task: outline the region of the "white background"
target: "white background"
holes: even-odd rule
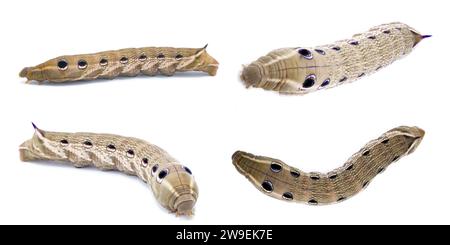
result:
[[[448,75],[449,24],[448,7],[445,1],[371,1],[211,1],[17,1],[0,2],[1,42],[1,118],[0,223],[19,224],[420,224],[449,223],[449,124],[448,114],[450,85]],[[422,41],[408,57],[373,75],[351,84],[302,96],[283,96],[259,89],[245,89],[238,77],[242,64],[246,64],[276,48],[326,44],[366,30],[373,26],[394,21],[404,22],[425,34],[433,34],[433,38]],[[116,172],[103,172],[96,169],[78,169],[57,163],[19,162],[18,145],[33,135],[31,120],[45,130],[74,132],[79,131],[111,133],[142,138],[158,145],[192,169],[201,190],[194,218],[177,218],[159,206],[148,187],[138,179]],[[389,167],[385,173],[377,177],[366,190],[341,204],[325,206],[311,206],[280,201],[263,195],[235,170],[231,162],[231,154],[237,149],[280,159],[305,171],[327,171],[339,166],[368,141],[399,125],[417,125],[426,130],[426,136],[416,152]],[[17,75],[23,67],[36,65],[55,56],[143,46],[201,47],[209,42],[208,52],[221,63],[216,77],[197,74],[183,74],[172,77],[144,77],[62,85],[30,85]]]

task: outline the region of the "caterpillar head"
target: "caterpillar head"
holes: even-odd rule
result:
[[[205,72],[212,76],[215,76],[217,72],[219,63],[211,56],[206,52],[206,47],[209,45],[206,45],[202,48],[194,50],[194,53],[190,55],[188,54],[186,60],[185,58],[185,62],[182,62],[179,67],[179,70],[184,71],[200,71]]]
[[[253,86],[258,87],[258,86],[262,81],[263,74],[263,70],[261,66],[257,64],[253,63],[248,66],[244,66],[243,70],[241,74],[241,80],[243,81],[247,88],[251,86]]]
[[[174,164],[167,167],[159,169],[158,165],[154,165],[151,170],[151,174],[153,175],[153,179],[156,183],[153,185],[154,191],[158,201],[164,206],[176,213],[176,215],[185,215],[189,216],[193,214],[193,210],[198,197],[198,188],[194,178],[190,169],[184,166]]]

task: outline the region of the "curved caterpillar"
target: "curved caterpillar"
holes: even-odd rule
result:
[[[277,91],[282,94],[304,94],[323,89],[331,88],[342,84],[351,82],[375,72],[410,53],[415,46],[424,38],[430,37],[430,35],[422,35],[407,25],[396,22],[377,26],[364,33],[354,35],[352,39],[338,41],[332,44],[308,48],[284,48],[275,50],[260,58],[244,68],[241,74],[241,78],[248,89],[250,86]]]
[[[401,126],[388,131],[375,140],[371,141],[351,157],[347,161],[343,166],[325,174],[316,172],[306,173],[288,165],[277,159],[261,156],[256,156],[246,152],[238,151],[233,154],[232,159],[234,165],[238,171],[243,175],[259,190],[265,194],[275,198],[289,201],[304,202],[312,205],[333,203],[342,201],[356,194],[366,187],[373,178],[378,174],[384,171],[391,163],[396,161],[400,158],[413,152],[420,143],[425,133],[423,130],[417,127],[411,127]]]
[[[178,215],[192,215],[194,206],[198,197],[198,188],[190,169],[180,164],[165,151],[157,146],[136,138],[126,137],[110,134],[76,133],[48,132],[38,128],[33,124],[35,131],[33,137],[20,145],[20,157],[22,161],[45,160],[53,160],[70,162],[76,167],[94,166],[103,170],[118,170],[130,175],[137,176],[149,185],[159,203],[164,207]]]
[[[102,79],[112,79],[119,76],[126,76],[130,77],[142,74],[152,76],[160,73],[167,76],[172,76],[175,72],[196,71],[200,71],[205,72],[212,76],[216,74],[218,67],[218,62],[206,52],[207,45],[201,49],[185,48],[156,47],[120,49],[120,50],[99,52],[99,53],[64,56],[62,56],[52,59],[34,67],[25,67],[18,76],[27,78],[29,82],[33,80],[40,82],[44,81],[57,82],[89,80]]]

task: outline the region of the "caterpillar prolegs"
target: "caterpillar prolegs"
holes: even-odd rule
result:
[[[232,157],[232,161],[237,170],[242,174],[260,191],[274,198],[290,201],[303,202],[314,205],[319,204],[325,204],[343,201],[356,194],[367,186],[372,179],[378,174],[384,171],[391,163],[396,161],[400,158],[413,152],[419,145],[425,133],[421,128],[413,127],[401,126],[388,131],[382,135],[377,139],[371,141],[351,157],[347,161],[343,166],[325,174],[316,172],[306,173],[288,165],[277,159],[261,156],[256,156],[252,154],[240,151],[235,152]]]
[[[342,40],[331,44],[307,48],[284,48],[275,50],[260,58],[244,68],[241,74],[241,78],[247,87],[251,86],[276,91],[283,94],[304,94],[323,89],[331,88],[346,83],[351,82],[375,72],[410,53],[415,46],[423,39],[430,35],[423,35],[405,24],[396,22],[377,26],[364,33],[354,35],[352,39]]]
[[[136,138],[126,137],[110,134],[50,132],[39,129],[33,124],[35,131],[34,136],[19,146],[20,156],[21,161],[50,160],[70,162],[76,167],[94,166],[103,170],[118,170],[130,175],[136,175],[150,186],[158,202],[167,209],[179,215],[191,215],[198,196],[198,188],[191,171],[188,167],[181,165],[165,151],[157,146]]]
[[[61,56],[47,61],[34,67],[27,67],[22,70],[19,75],[28,79],[28,82],[34,80],[40,82],[44,81],[57,82],[104,79],[112,79],[119,76],[135,76],[142,74],[152,76],[158,73],[169,76],[173,75],[175,72],[198,71],[205,72],[212,76],[216,74],[218,67],[218,62],[206,52],[207,45],[201,49],[187,48],[156,47],[138,48],[132,48],[88,54]]]

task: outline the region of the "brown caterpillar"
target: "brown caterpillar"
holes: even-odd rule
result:
[[[277,159],[261,156],[256,156],[246,152],[238,151],[233,154],[232,159],[234,165],[238,171],[242,174],[259,190],[265,194],[275,198],[289,201],[304,202],[314,205],[319,204],[325,204],[343,201],[356,194],[367,186],[372,179],[378,174],[384,171],[391,163],[396,161],[400,158],[413,152],[420,143],[425,133],[423,130],[417,127],[411,127],[401,126],[388,131],[375,140],[371,141],[351,157],[347,161],[343,166],[325,174],[316,172],[306,173],[288,165]]]
[[[374,27],[367,32],[354,35],[352,39],[338,41],[332,44],[308,48],[285,48],[275,50],[255,61],[243,69],[241,77],[247,88],[251,86],[276,91],[282,94],[304,94],[315,91],[334,87],[342,84],[351,82],[375,72],[410,53],[415,46],[424,38],[430,37],[430,35],[422,35],[407,25],[397,22]]]
[[[109,134],[49,132],[39,129],[33,124],[35,131],[33,137],[20,145],[20,157],[21,161],[50,160],[70,162],[76,167],[94,166],[102,170],[118,170],[130,175],[136,175],[150,186],[159,204],[178,215],[193,215],[193,209],[198,197],[198,188],[190,169],[180,164],[164,150],[158,147],[140,139]]]
[[[34,67],[25,67],[18,76],[27,78],[29,82],[33,80],[40,82],[44,81],[57,82],[89,80],[102,79],[112,79],[119,76],[125,76],[130,77],[142,74],[152,76],[160,73],[167,76],[172,76],[175,72],[198,71],[205,72],[212,76],[216,74],[218,67],[218,62],[206,52],[207,45],[201,49],[185,48],[155,47],[122,49],[120,50],[99,52],[99,53],[64,56],[62,56],[52,59]]]

